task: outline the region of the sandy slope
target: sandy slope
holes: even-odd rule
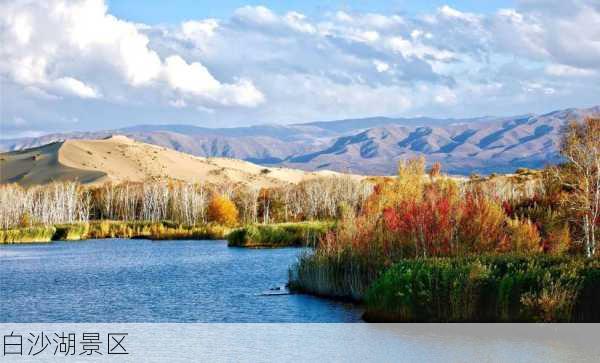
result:
[[[115,182],[126,181],[141,181],[159,178],[169,178],[194,182],[204,182],[221,183],[226,181],[252,184],[258,186],[273,186],[288,183],[295,183],[325,175],[342,175],[331,171],[311,172],[282,168],[268,168],[240,160],[223,158],[209,158],[197,157],[170,149],[138,142],[123,136],[116,135],[104,140],[68,140],[21,151],[0,154],[0,183],[15,182],[24,185],[44,184],[57,180],[77,180],[86,184],[98,184],[110,181]]]

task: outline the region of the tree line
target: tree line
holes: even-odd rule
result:
[[[155,180],[142,183],[126,182],[117,184],[109,183],[99,186],[88,187],[75,182],[56,182],[48,185],[25,188],[15,184],[0,185],[0,228],[7,229],[11,228],[65,223],[86,222],[90,220],[149,221],[167,220],[186,225],[204,224],[212,222],[228,225],[252,223],[266,223],[338,218],[340,204],[359,209],[371,192],[374,184],[365,180],[357,180],[347,176],[332,176],[314,179],[295,184],[269,188],[258,188],[250,185],[229,183],[215,184],[192,183],[170,180]]]

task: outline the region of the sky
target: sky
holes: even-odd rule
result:
[[[140,124],[189,124],[208,127],[230,127],[263,123],[278,124],[377,116],[407,117],[424,116],[461,118],[489,115],[498,116],[545,112],[570,107],[589,107],[600,103],[600,4],[599,0],[384,1],[265,1],[253,4],[244,1],[142,0],[0,0],[0,138],[37,136],[46,133],[120,128]]]
[[[337,11],[406,14],[414,15],[419,13],[434,12],[437,8],[447,5],[469,12],[492,13],[499,8],[508,8],[514,6],[514,1],[508,0],[497,0],[475,1],[471,0],[441,1],[362,0],[348,1],[313,0],[271,0],[252,5],[261,5],[275,12],[284,13],[291,11],[295,11],[311,17],[315,17],[324,12],[333,12]],[[155,24],[177,23],[192,19],[213,18],[228,18],[238,9],[251,4],[245,1],[169,0],[169,6],[165,6],[164,0],[109,0],[107,4],[111,13],[120,18],[135,22],[141,22],[147,24]]]

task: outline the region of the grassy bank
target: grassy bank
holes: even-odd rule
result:
[[[293,246],[297,247],[302,246],[315,246],[324,235],[333,228],[334,222],[312,221],[310,222],[286,223],[262,225],[251,225],[233,230],[227,237],[229,246],[236,247],[263,248],[271,248]]]
[[[0,244],[30,243],[51,242],[53,237],[56,232],[56,228],[52,226],[48,226],[46,227],[33,227],[16,229],[0,230]]]
[[[306,222],[263,225],[251,225],[233,230],[228,227],[212,223],[200,225],[187,225],[179,224],[168,221],[155,222],[143,221],[114,221],[105,220],[86,223],[62,224],[51,226],[41,226],[4,230],[0,230],[0,243],[13,243],[46,242],[64,240],[70,241],[88,239],[115,238],[141,238],[155,240],[174,240],[189,239],[193,240],[210,239],[228,239],[229,246],[254,248],[263,247],[314,246],[327,232],[333,228],[333,222]]]
[[[600,260],[568,257],[550,257],[544,256],[530,257],[496,256],[491,257],[448,258],[405,260],[398,262],[379,277],[367,292],[365,319],[369,321],[402,322],[600,322],[600,311],[596,306],[600,298]]]
[[[0,230],[0,244],[17,243],[46,242],[64,240],[70,241],[75,240],[109,238],[142,238],[154,240],[164,240],[187,239],[197,240],[206,239],[224,239],[230,231],[228,227],[212,224],[189,226],[174,223],[166,221],[158,222],[132,221],[128,222],[116,221],[96,221],[88,223],[65,224],[43,227],[34,227],[4,230]]]
[[[196,225],[189,226],[166,221],[160,222],[151,222],[137,221],[127,222],[107,221],[91,222],[89,226],[88,238],[143,238],[155,240],[199,239],[224,239],[231,229],[216,224]]]

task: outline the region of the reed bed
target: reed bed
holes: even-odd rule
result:
[[[94,221],[89,223],[60,224],[55,226],[42,226],[0,230],[0,243],[7,244],[37,242],[64,241],[72,241],[88,239],[119,238],[130,238],[160,240],[180,240],[184,239],[195,240],[214,240],[225,239],[231,228],[214,224],[195,225],[191,226],[179,224],[168,221],[153,222],[147,221],[132,221],[128,222],[118,221]]]
[[[0,244],[30,243],[51,242],[56,230],[56,228],[52,226],[42,226],[38,227],[33,227],[12,229],[0,230]]]
[[[250,225],[233,230],[227,237],[229,246],[236,247],[265,248],[286,247],[315,247],[320,239],[329,231],[334,227],[334,222],[322,221],[311,221],[307,222],[287,223]]]
[[[378,278],[366,294],[366,308],[365,319],[369,321],[404,322],[600,322],[600,312],[596,305],[600,298],[600,260],[560,256],[518,256],[499,255],[478,257],[417,259],[400,261]]]

